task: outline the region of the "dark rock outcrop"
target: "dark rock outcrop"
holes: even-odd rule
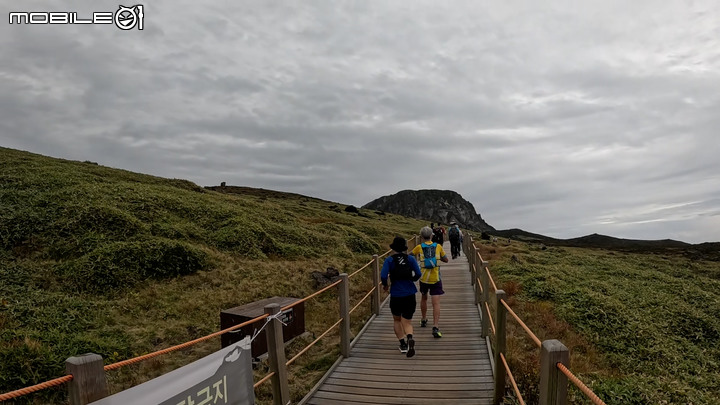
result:
[[[317,271],[312,271],[311,276],[314,280],[316,289],[321,288],[334,282],[339,279],[339,271],[332,267],[328,267],[324,273]]]
[[[493,227],[486,223],[476,211],[473,205],[456,192],[448,190],[405,190],[392,195],[381,197],[363,206],[363,208],[383,211],[446,225],[453,221],[457,222],[461,228],[477,231],[495,231]]]

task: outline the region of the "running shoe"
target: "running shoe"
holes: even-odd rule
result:
[[[411,336],[408,340],[407,346],[406,355],[408,358],[413,357],[415,354],[415,342],[413,338]]]
[[[399,349],[401,353],[409,353],[409,345],[404,340],[400,342]],[[414,346],[414,341],[412,342],[413,346]],[[414,348],[413,350],[413,355],[414,353]],[[408,357],[410,357],[409,354]]]
[[[435,338],[440,338],[442,337],[442,333],[440,331],[438,327],[433,327],[432,333]]]
[[[427,325],[428,320],[426,319],[422,319],[421,322],[420,326],[422,327],[426,327]]]

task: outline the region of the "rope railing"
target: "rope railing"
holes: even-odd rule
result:
[[[495,335],[496,331],[492,316],[490,310],[489,306],[487,302],[484,303],[488,316],[488,318],[493,335],[494,333]]]
[[[577,377],[573,375],[571,371],[561,363],[557,363],[556,365],[558,369],[566,375],[568,379],[590,399],[594,404],[599,405],[607,405],[600,398],[581,381]]]
[[[479,292],[482,293],[484,292],[482,285],[482,283],[480,279],[478,278],[476,279],[477,283],[478,284],[476,284],[479,289]]]
[[[260,380],[258,382],[254,383],[253,387],[254,389],[270,379],[271,377],[275,375],[275,372],[271,372]]]
[[[314,297],[336,286],[341,283],[341,279],[336,281],[310,295],[309,296],[302,299],[294,302],[280,309],[284,311],[302,303],[305,302]]]
[[[512,385],[514,391],[519,401],[520,405],[525,405],[525,403],[520,392],[515,380],[511,372],[508,364],[503,353],[500,353],[499,356],[501,359],[503,363],[504,367]]]
[[[263,315],[242,323],[194,340],[144,355],[122,361],[104,366],[104,370],[108,371],[139,362],[164,354],[179,350],[207,340],[223,334],[243,327],[261,320],[265,319],[268,315]]]
[[[373,287],[350,311],[348,312],[351,313],[357,309],[368,297],[370,297],[377,287]]]
[[[48,388],[66,383],[72,381],[73,377],[72,375],[65,375],[65,376],[24,388],[9,392],[4,394],[0,394],[0,401],[3,401],[26,395],[35,392]]]
[[[372,264],[374,263],[374,259],[372,260],[360,268],[349,275],[348,278],[352,278],[353,276],[357,274],[361,271],[367,268]]]
[[[540,348],[542,344],[540,340],[529,328],[518,316],[510,307],[504,300],[499,300],[502,304],[511,315],[520,325],[534,342]]]
[[[292,358],[286,362],[286,366],[290,365],[299,357],[306,352],[320,340],[341,323],[344,319],[340,319],[317,338]]]
[[[489,271],[488,267],[484,267],[484,269],[488,275],[489,281],[493,289],[493,291],[497,291],[498,289]]]

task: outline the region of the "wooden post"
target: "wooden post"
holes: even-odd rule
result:
[[[506,293],[502,290],[496,290],[496,316],[495,323],[496,331],[495,336],[496,346],[494,351],[495,365],[495,376],[494,399],[494,404],[498,405],[502,403],[505,392],[505,385],[506,371],[500,355],[504,355],[506,350],[506,310],[500,301],[506,299]]]
[[[486,303],[489,303],[489,279],[486,271],[480,271],[480,277],[482,285],[482,298],[480,303],[481,307],[482,318],[481,323],[482,328],[481,332],[481,336],[485,337],[489,335],[489,319],[490,315]],[[474,258],[477,258],[477,248],[473,246],[472,249]],[[475,263],[479,261],[474,259]]]
[[[342,319],[340,326],[340,351],[342,356],[346,358],[350,357],[350,343],[351,339],[350,328],[350,315],[349,311],[350,307],[349,300],[349,285],[347,272],[340,274],[341,283],[338,285],[339,291],[339,300],[340,316]]]
[[[268,351],[268,358],[270,367],[270,371],[275,373],[271,378],[274,405],[286,405],[290,400],[284,341],[283,336],[282,325],[279,319],[274,319],[267,325],[266,336]],[[275,302],[264,307],[266,315],[273,316],[281,312],[281,306]]]
[[[475,287],[478,271],[477,267],[475,267],[471,260],[469,268],[471,273],[471,282],[470,284]]]
[[[540,370],[540,385],[539,390],[540,392],[539,405],[565,405],[567,402],[567,377],[557,368],[556,364],[561,363],[569,368],[569,350],[559,341],[554,339],[543,341],[541,347]]]
[[[482,284],[477,281],[477,278],[479,278],[480,274],[476,274],[475,278],[476,278],[475,284],[476,282],[474,293],[474,301],[476,305],[482,303]]]
[[[379,315],[380,313],[380,301],[381,297],[380,292],[380,270],[379,257],[376,253],[373,257],[373,283],[375,289],[371,297],[371,308],[372,314]]]
[[[469,246],[469,250],[468,254],[470,261],[471,265],[472,264],[471,270],[472,272],[472,268],[476,268],[476,259],[475,261],[476,255],[473,253],[476,252],[476,248],[473,243]]]
[[[69,383],[69,399],[71,405],[85,405],[108,396],[108,389],[102,356],[92,353],[88,353],[78,356],[76,356],[66,359],[66,370],[68,374],[72,374],[73,378]]]

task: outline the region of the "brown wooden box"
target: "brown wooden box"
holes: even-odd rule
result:
[[[222,311],[220,315],[221,330],[231,327],[255,318],[264,314],[264,307],[269,304],[276,303],[283,307],[294,303],[301,300],[297,298],[285,297],[273,297],[247,304]],[[283,337],[285,342],[300,335],[305,332],[304,309],[304,302],[297,305],[292,308],[292,320],[283,327]],[[228,346],[240,340],[247,335],[252,336],[254,331],[262,327],[266,320],[262,320],[246,326],[234,331],[221,335],[221,344],[223,348]],[[256,358],[267,352],[267,345],[265,329],[252,341],[251,350],[252,357]]]

